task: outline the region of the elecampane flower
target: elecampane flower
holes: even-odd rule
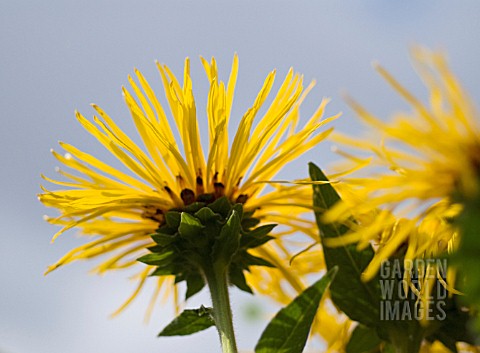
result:
[[[341,152],[353,163],[360,166],[362,176],[345,178],[354,189],[355,197],[334,207],[324,218],[328,221],[345,221],[350,213],[375,215],[370,222],[352,226],[352,232],[341,241],[352,242],[360,241],[360,246],[374,240],[380,246],[366,274],[366,278],[371,278],[379,268],[382,260],[388,258],[403,246],[407,246],[406,258],[436,256],[453,250],[458,242],[458,231],[450,222],[462,211],[458,200],[473,199],[479,196],[480,127],[477,114],[470,100],[455,77],[449,69],[444,56],[421,48],[416,48],[413,52],[414,63],[429,92],[429,104],[425,105],[399,83],[383,67],[377,66],[379,72],[412,107],[414,111],[397,113],[392,121],[386,122],[376,117],[350,98],[350,105],[370,127],[372,132],[367,140],[340,135],[334,136],[337,141],[356,150],[356,156]],[[365,158],[361,157],[366,152],[371,155],[367,164]]]
[[[437,341],[431,342],[424,341],[420,349],[420,353],[448,353],[452,351],[444,346],[441,342]],[[459,353],[476,353],[480,352],[479,347],[470,345],[463,343],[458,342],[456,345],[456,348]]]
[[[210,84],[205,114],[197,114],[190,73],[190,60],[185,60],[183,82],[179,81],[168,67],[157,63],[171,115],[181,139],[177,142],[168,117],[155,93],[143,75],[135,69],[136,82],[132,77],[128,78],[132,92],[123,87],[124,98],[144,146],[138,146],[98,105],[92,105],[97,113],[92,122],[77,112],[76,117],[83,127],[126,167],[126,171],[122,171],[67,143],[60,143],[66,154],[52,152],[59,162],[73,171],[73,173],[58,169],[64,180],[44,179],[64,188],[51,191],[45,188],[39,198],[44,205],[55,208],[60,212],[60,216],[47,218],[49,222],[62,227],[53,238],[74,227],[83,235],[89,237],[89,241],[69,252],[56,263],[48,268],[47,272],[74,261],[103,256],[104,260],[95,268],[98,273],[133,267],[138,268],[138,287],[119,311],[129,304],[141,290],[152,268],[136,262],[154,244],[150,236],[161,225],[165,223],[165,215],[168,210],[183,208],[196,201],[207,198],[214,200],[225,196],[233,203],[242,203],[245,211],[250,212],[263,223],[278,223],[283,226],[274,240],[254,250],[279,268],[254,270],[248,277],[249,284],[257,291],[276,297],[275,286],[282,282],[282,290],[286,292],[304,287],[304,280],[295,278],[295,274],[303,275],[321,270],[321,258],[288,266],[292,250],[285,238],[300,230],[316,240],[312,222],[304,217],[303,213],[311,209],[311,187],[300,182],[295,185],[268,184],[283,167],[319,143],[331,132],[332,127],[318,133],[319,129],[338,116],[322,118],[327,100],[323,101],[309,120],[300,129],[300,105],[315,83],[304,89],[302,77],[291,69],[260,119],[254,123],[273,87],[275,70],[268,75],[252,106],[243,116],[230,146],[228,131],[238,69],[238,59],[235,55],[228,83],[220,81],[215,60],[201,59]],[[150,307],[154,304],[162,290],[178,292],[172,275],[151,278],[157,283]],[[198,123],[204,116],[208,123],[209,138],[207,155],[203,153]]]

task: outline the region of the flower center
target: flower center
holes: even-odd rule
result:
[[[225,196],[225,188],[224,184],[216,181],[217,179],[215,174],[213,185],[213,192],[205,193],[204,190],[203,180],[199,175],[196,180],[196,192],[188,188],[184,188],[179,195],[184,207],[186,207],[195,203],[203,203],[204,205],[208,205]],[[165,218],[164,214],[165,212],[155,206],[147,205],[144,209],[142,217],[156,221],[161,225],[165,223]],[[248,199],[248,194],[240,194],[234,201],[232,198],[231,202],[236,203],[245,204]],[[167,185],[163,188],[174,198],[179,199],[173,196],[173,192]]]

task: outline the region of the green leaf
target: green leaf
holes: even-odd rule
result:
[[[202,290],[205,285],[205,282],[202,276],[198,273],[194,273],[194,274],[189,275],[185,278],[187,285],[187,289],[185,298],[186,300],[188,299]]]
[[[187,238],[193,238],[198,237],[202,235],[202,230],[204,227],[200,221],[195,217],[185,212],[181,212],[181,221],[178,230],[181,236]]]
[[[369,246],[359,252],[354,245],[333,248],[324,245],[323,250],[326,263],[328,269],[338,266],[339,272],[336,280],[332,285],[330,290],[332,299],[336,306],[352,319],[368,326],[375,326],[379,321],[379,307],[380,291],[377,277],[366,283],[362,281],[361,275],[374,256],[373,248]],[[330,184],[313,185],[315,213],[317,224],[320,230],[322,242],[326,238],[343,236],[348,230],[347,226],[334,224],[326,224],[322,222],[322,214],[340,200],[339,195]],[[329,181],[323,172],[314,164],[310,162],[309,167],[312,181]]]
[[[233,256],[237,251],[239,247],[240,235],[240,216],[238,212],[234,209],[231,214],[226,223],[222,228],[219,235],[215,240],[215,243],[212,249],[211,257],[214,262],[224,262],[225,264],[229,264]]]
[[[241,290],[251,294],[253,294],[253,292],[251,288],[247,283],[245,276],[242,269],[236,265],[232,264],[229,269],[229,281],[231,285],[235,285],[237,287]]]
[[[305,345],[315,316],[320,302],[325,292],[336,275],[338,268],[333,268],[326,273],[324,277],[305,290],[286,307],[280,310],[264,331],[260,339],[255,348],[255,353],[301,353]]]
[[[358,325],[354,330],[346,347],[346,353],[365,353],[374,351],[378,347],[382,341],[378,336],[375,329],[366,327],[362,325]]]
[[[189,309],[185,310],[176,318],[160,332],[158,336],[183,336],[192,334],[206,329],[210,327],[215,325],[213,317],[213,309],[201,306],[199,309]]]
[[[148,265],[156,266],[160,266],[168,264],[173,260],[175,256],[174,252],[169,250],[162,253],[153,253],[145,255],[137,259],[137,261],[144,263]]]
[[[480,239],[479,235],[480,229],[480,199],[478,196],[473,199],[462,199],[463,209],[458,217],[454,222],[459,228],[461,232],[460,242],[457,251],[451,255],[452,263],[458,267],[458,272],[463,275],[464,279],[461,283],[459,288],[465,295],[463,298],[464,303],[472,307],[478,312],[480,312],[480,262],[479,258],[480,250]],[[475,327],[476,333],[480,338],[480,314],[475,317]]]

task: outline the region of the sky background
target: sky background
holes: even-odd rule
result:
[[[105,153],[74,119],[75,108],[87,116],[94,115],[89,103],[97,103],[134,135],[129,113],[123,103],[121,88],[137,66],[158,91],[163,93],[153,60],[167,64],[181,77],[184,57],[190,57],[199,117],[203,119],[208,85],[198,56],[216,57],[222,78],[227,81],[233,54],[238,52],[240,68],[231,124],[237,123],[256,95],[269,71],[274,68],[278,69],[277,86],[291,66],[305,75],[306,82],[316,79],[318,84],[303,106],[302,115],[307,119],[325,95],[332,98],[326,114],[345,113],[335,127],[340,131],[356,133],[360,126],[341,97],[341,92],[347,92],[383,118],[406,106],[371,69],[371,61],[378,60],[415,93],[425,99],[425,91],[410,66],[407,48],[416,43],[447,51],[453,68],[476,101],[480,99],[480,49],[478,39],[480,32],[480,1],[368,1],[243,1],[239,2],[185,1],[12,1],[0,0],[0,184],[2,201],[0,207],[0,353],[84,353],[177,352],[220,353],[214,328],[186,338],[155,338],[160,329],[174,317],[170,306],[157,308],[149,324],[142,323],[150,292],[147,288],[136,302],[116,319],[108,318],[135,286],[122,271],[101,277],[88,275],[92,263],[76,263],[43,277],[43,271],[72,247],[81,244],[73,232],[65,234],[52,245],[49,240],[56,230],[41,219],[45,213],[53,214],[37,201],[41,172],[53,177],[57,164],[49,152],[61,140],[103,157]],[[266,317],[277,309],[266,300],[232,291],[240,350],[252,350],[266,323]],[[327,142],[292,165],[281,176],[292,179],[307,176],[306,162],[312,160],[325,169],[335,159]],[[208,296],[204,291],[188,305],[209,304]],[[259,319],[253,320],[247,312],[256,312]]]

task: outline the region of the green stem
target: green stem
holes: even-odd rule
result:
[[[236,343],[233,326],[232,313],[231,309],[228,289],[227,270],[227,266],[205,266],[204,272],[210,291],[212,302],[215,322],[219,335],[223,353],[238,353]]]

